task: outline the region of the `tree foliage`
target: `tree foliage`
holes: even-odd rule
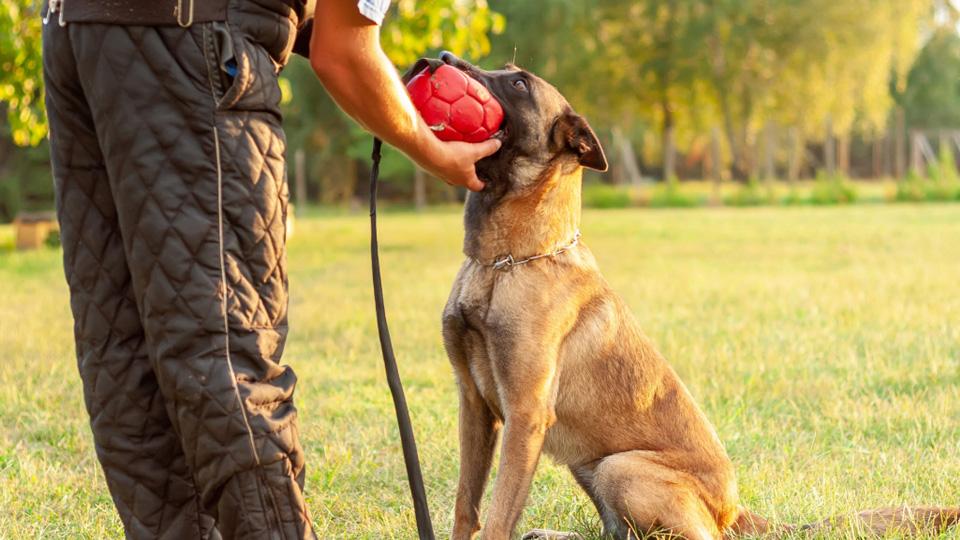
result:
[[[723,167],[742,179],[756,175],[768,126],[790,127],[801,148],[806,140],[816,145],[831,136],[869,140],[888,131],[893,106],[905,108],[909,128],[960,128],[960,37],[957,33],[958,12],[952,0],[574,0],[440,0],[395,0],[382,31],[383,46],[400,71],[420,57],[447,49],[491,69],[513,61],[554,83],[589,121],[614,154],[640,154],[645,171],[668,170],[674,146],[688,152],[679,166],[689,167],[707,152],[710,132],[720,133],[720,155]],[[320,86],[306,61],[294,60],[283,73],[285,123],[291,154],[300,150],[306,155],[309,196],[327,202],[342,202],[358,196],[369,150],[369,136],[343,115]],[[34,0],[3,0],[0,16],[0,101],[6,113],[0,138],[23,146],[39,143],[45,133],[41,86],[40,23]],[[383,164],[383,177],[392,181],[385,193],[408,196],[414,168],[396,153],[388,153]],[[13,173],[10,145],[0,144],[0,175]],[[19,193],[46,193],[26,186]],[[615,132],[621,143],[609,145]]]
[[[46,117],[43,105],[41,44],[41,20],[36,7],[41,4],[33,0],[3,0],[0,4],[0,103],[5,104],[11,137],[15,143],[22,146],[38,144],[46,134]]]
[[[806,139],[823,140],[828,122],[836,134],[862,133],[868,136],[884,128],[893,101],[889,87],[902,88],[936,4],[933,0],[859,0],[851,3],[832,0],[600,0],[590,3],[567,0],[547,0],[533,4],[503,0],[493,5],[505,14],[509,25],[493,51],[503,54],[516,45],[520,61],[557,84],[601,129],[615,126],[636,133],[638,127],[657,136],[643,138],[647,160],[658,160],[650,149],[672,136],[688,147],[716,126],[724,135],[726,153],[739,176],[748,176],[756,164],[757,136],[770,123],[794,127]]]
[[[383,48],[396,66],[410,65],[428,51],[446,49],[457,54],[477,58],[485,56],[490,50],[490,34],[500,34],[503,30],[505,21],[502,15],[491,10],[485,0],[399,0],[386,20],[381,37]]]
[[[907,78],[907,84],[899,100],[904,107],[909,124],[914,127],[931,129],[960,127],[960,36],[950,28],[943,27],[936,30],[919,55]]]

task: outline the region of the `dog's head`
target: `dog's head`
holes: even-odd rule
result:
[[[488,182],[488,189],[502,195],[514,191],[522,191],[539,180],[549,168],[560,166],[567,169],[581,166],[601,171],[607,170],[607,162],[602,148],[595,134],[584,118],[575,112],[564,97],[551,85],[535,75],[510,64],[500,70],[488,71],[478,68],[448,52],[440,54],[440,60],[424,59],[418,62],[411,71],[416,74],[429,64],[432,70],[442,63],[455,67],[482,84],[503,106],[504,120],[500,131],[494,136],[502,139],[503,145],[497,153],[478,162],[477,171],[480,178]]]

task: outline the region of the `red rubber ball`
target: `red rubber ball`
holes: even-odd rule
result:
[[[489,138],[499,129],[503,119],[503,111],[501,106],[481,84],[458,69],[448,65],[441,65],[431,74],[427,67],[411,79],[406,87],[414,104],[426,122],[434,131],[438,138],[445,141],[481,142]]]

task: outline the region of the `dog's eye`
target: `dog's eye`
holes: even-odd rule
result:
[[[522,79],[515,79],[512,84],[514,88],[522,92],[526,92],[527,90],[527,86],[526,82]]]

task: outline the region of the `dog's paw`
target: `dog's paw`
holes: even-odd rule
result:
[[[544,529],[533,529],[525,534],[522,538],[522,540],[583,540],[583,538],[580,534],[573,532],[567,532]]]

